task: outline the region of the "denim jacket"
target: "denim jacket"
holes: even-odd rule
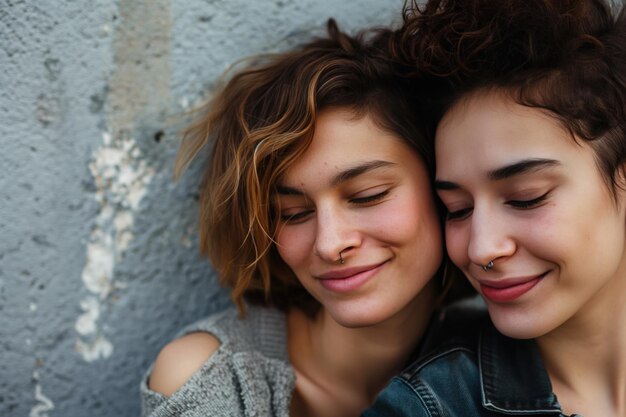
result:
[[[564,416],[555,395],[535,342],[531,340],[518,340],[505,337],[496,330],[487,317],[451,326],[447,333],[455,336],[447,336],[438,341],[436,349],[412,364],[400,375],[394,378],[379,396],[373,406],[364,413],[362,417],[498,417],[515,415],[522,416],[545,416],[560,417]]]

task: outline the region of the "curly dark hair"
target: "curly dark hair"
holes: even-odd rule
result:
[[[413,0],[404,7],[404,24],[389,41],[394,59],[411,67],[413,75],[432,78],[439,85],[430,101],[435,107],[431,130],[449,108],[460,99],[476,91],[493,89],[505,92],[519,104],[545,110],[561,123],[576,140],[588,141],[593,148],[598,165],[610,189],[615,192],[617,174],[626,160],[626,9],[604,0],[431,0],[422,6]]]

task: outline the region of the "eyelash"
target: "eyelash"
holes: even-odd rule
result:
[[[309,214],[313,212],[312,210],[308,210],[300,212],[290,215],[282,215],[280,216],[280,220],[284,223],[292,224],[296,224],[300,221],[306,218]]]
[[[540,204],[548,198],[549,192],[547,192],[542,195],[534,199],[528,200],[512,200],[507,203],[515,208],[524,209],[530,209],[535,207]]]
[[[390,191],[389,189],[388,189],[373,195],[358,198],[354,198],[349,200],[350,203],[360,205],[364,205],[372,203],[378,201],[382,199],[388,195]]]
[[[528,200],[510,200],[506,203],[516,209],[524,210],[528,210],[536,207],[545,201],[549,195],[549,191],[536,198]],[[468,215],[472,210],[472,208],[467,208],[459,210],[452,212],[448,212],[447,216],[447,220],[456,220],[461,219]]]
[[[450,221],[452,220],[456,220],[464,218],[471,210],[472,209],[463,209],[452,212],[448,211],[446,216],[446,220]]]
[[[387,196],[390,192],[389,189],[382,192],[373,195],[357,198],[353,198],[348,200],[350,204],[361,205],[366,205],[377,202]],[[295,213],[291,215],[281,215],[280,220],[284,223],[292,224],[296,224],[300,221],[303,221],[309,214],[313,213],[313,210],[306,210],[301,212]]]

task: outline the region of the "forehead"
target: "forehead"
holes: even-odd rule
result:
[[[437,129],[435,144],[437,169],[437,176],[454,174],[458,175],[477,170],[484,171],[493,170],[521,159],[543,158],[557,160],[575,156],[581,152],[591,152],[590,148],[573,140],[570,134],[556,119],[540,109],[519,105],[503,93],[481,93],[469,96],[456,103],[443,117]]]
[[[416,152],[401,138],[392,133],[380,128],[369,114],[358,115],[347,109],[332,108],[324,110],[318,115],[315,126],[315,132],[310,144],[303,154],[288,168],[281,178],[281,182],[302,182],[308,179],[320,177],[340,171],[346,167],[364,163],[374,160],[382,160],[395,163],[406,158],[419,159]]]

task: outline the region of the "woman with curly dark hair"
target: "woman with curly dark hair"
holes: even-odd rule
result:
[[[445,236],[449,256],[485,300],[491,320],[472,325],[427,357],[417,362],[392,382],[366,416],[424,416],[583,415],[587,417],[626,416],[626,11],[601,0],[431,0],[421,8],[415,5],[407,10],[405,23],[392,44],[397,58],[413,65],[419,76],[429,76],[442,87],[433,99],[437,192],[447,209]]]
[[[443,238],[433,189],[434,155],[419,109],[420,87],[398,79],[384,47],[388,32],[370,32],[353,37],[343,34],[331,20],[328,35],[285,53],[258,58],[237,72],[214,98],[197,122],[187,130],[178,158],[179,171],[206,147],[210,147],[200,201],[200,247],[212,262],[238,309],[232,308],[190,326],[163,349],[141,384],[144,416],[354,416],[361,413],[418,348],[433,311],[449,285],[442,283]]]

